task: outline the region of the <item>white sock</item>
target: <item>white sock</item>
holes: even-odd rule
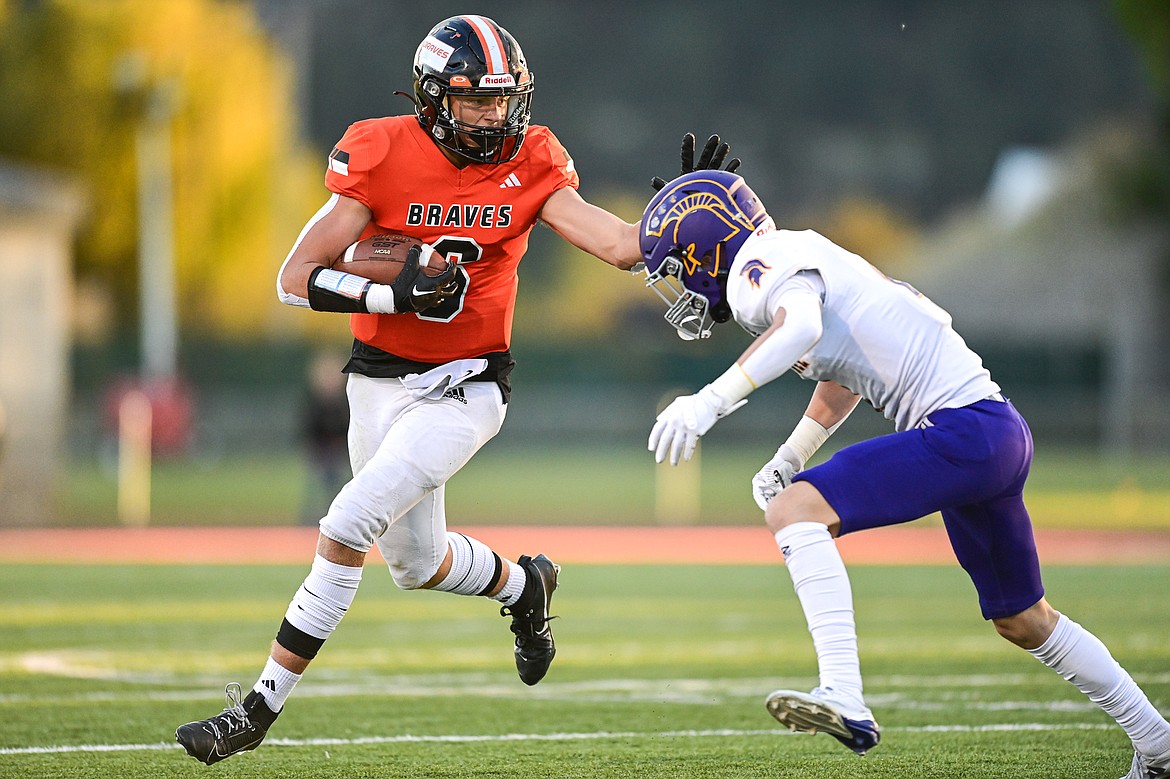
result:
[[[851,588],[848,575],[834,540],[826,526],[813,522],[790,524],[774,535],[783,555],[797,595],[804,612],[817,656],[821,687],[829,687],[851,694],[863,702],[861,677]]]
[[[434,590],[464,595],[486,595],[499,581],[504,561],[482,542],[460,533],[447,532],[448,546],[451,552],[451,567],[445,578],[434,586]]]
[[[514,562],[504,560],[509,572],[508,578],[500,592],[492,598],[506,606],[514,605],[519,599],[527,579],[526,571]]]
[[[275,712],[280,712],[284,704],[295,685],[301,679],[301,675],[295,674],[285,668],[269,657],[263,671],[252,689],[261,694],[264,698],[268,708]]]
[[[1052,634],[1040,647],[1027,651],[1076,687],[1103,710],[1115,719],[1133,742],[1136,750],[1160,765],[1170,757],[1170,725],[1153,706],[1131,677],[1116,661],[1102,642],[1080,625],[1062,614]]]
[[[294,596],[284,618],[292,625],[312,637],[323,640],[328,638],[338,625],[352,603],[361,580],[363,568],[346,566],[330,562],[320,555],[316,555],[309,574]]]

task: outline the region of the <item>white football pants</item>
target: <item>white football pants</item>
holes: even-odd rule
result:
[[[418,399],[397,380],[350,374],[347,387],[350,408],[349,447],[354,478],[340,490],[320,524],[321,534],[359,551],[368,551],[376,542],[399,588],[416,589],[432,577],[447,553],[447,532],[444,505],[444,484],[501,428],[507,408],[495,382],[464,382],[437,400]]]

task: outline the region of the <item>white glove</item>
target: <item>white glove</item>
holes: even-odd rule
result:
[[[655,452],[656,463],[664,462],[669,451],[671,465],[677,465],[681,459],[688,460],[692,457],[699,437],[707,432],[718,419],[731,413],[746,403],[746,398],[731,405],[709,385],[695,394],[678,397],[658,415],[648,441],[648,450]]]
[[[773,457],[752,479],[753,498],[760,509],[766,511],[768,503],[781,491],[791,485],[793,476],[804,468],[804,463],[795,449],[785,442],[776,452]]]

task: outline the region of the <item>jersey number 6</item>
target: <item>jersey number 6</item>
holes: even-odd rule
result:
[[[463,266],[481,259],[483,251],[481,246],[470,238],[454,236],[444,236],[437,241],[431,244],[436,252],[457,263],[457,288],[454,294],[439,304],[415,315],[421,319],[432,321],[449,322],[462,311],[466,295],[470,282],[470,277]]]

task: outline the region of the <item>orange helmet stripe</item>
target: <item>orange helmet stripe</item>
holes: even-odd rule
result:
[[[461,17],[470,24],[479,38],[487,60],[486,64],[490,74],[500,74],[508,72],[508,64],[503,42],[493,24],[480,15],[469,15]]]

